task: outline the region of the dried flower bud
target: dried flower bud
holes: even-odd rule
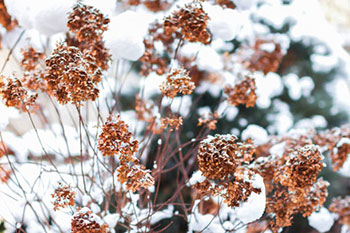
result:
[[[193,91],[195,87],[194,82],[192,82],[190,77],[188,76],[189,72],[183,69],[174,69],[166,76],[166,81],[161,84],[160,89],[162,93],[162,94],[170,98],[173,98],[179,93],[186,95],[191,94]]]

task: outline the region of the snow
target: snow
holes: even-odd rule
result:
[[[291,99],[294,100],[298,100],[303,96],[307,97],[310,96],[311,92],[312,91],[314,87],[314,83],[312,79],[311,78],[307,76],[300,78],[295,74],[291,73],[283,77],[283,81],[285,85],[288,89],[288,93]]]
[[[238,33],[240,29],[241,25],[240,15],[238,11],[229,8],[225,9],[218,5],[213,6],[209,4],[203,4],[204,10],[209,15],[208,27],[213,36],[214,39],[221,39],[227,41],[233,40]]]
[[[237,217],[245,224],[247,224],[256,220],[260,218],[263,214],[265,210],[266,203],[266,199],[265,186],[263,180],[263,179],[259,174],[255,174],[253,177],[253,187],[262,189],[260,190],[262,191],[258,194],[254,192],[252,192],[247,201],[242,203],[239,207],[236,207],[236,209]]]
[[[223,64],[221,56],[211,47],[209,46],[204,46],[200,48],[197,58],[196,62],[199,70],[204,70],[210,72],[212,72],[219,71],[223,69]]]
[[[285,150],[286,142],[283,142],[276,144],[272,146],[269,150],[270,154],[272,155],[276,155],[280,158],[282,158],[283,155]]]
[[[268,134],[266,130],[260,126],[253,124],[251,124],[243,131],[241,136],[243,140],[248,140],[246,139],[251,138],[253,141],[255,145],[260,145],[266,143],[268,140]]]
[[[282,83],[281,78],[278,74],[270,72],[265,76],[261,74],[263,73],[257,73],[254,75],[255,79],[256,87],[256,93],[258,97],[256,103],[259,108],[268,108],[271,104],[271,98],[272,98],[281,94],[283,90],[283,86]]]
[[[138,60],[145,52],[145,47],[143,43],[143,39],[147,32],[149,24],[151,23],[153,19],[151,15],[144,13],[137,12],[129,10],[116,16],[112,17],[109,26],[108,30],[104,34],[104,38],[106,42],[106,47],[110,49],[115,60],[116,59],[124,59],[134,61]]]
[[[309,224],[318,231],[322,233],[323,232],[327,232],[330,230],[334,223],[334,219],[332,215],[328,210],[327,208],[323,207],[321,207],[319,211],[312,213],[308,218]]]
[[[198,170],[194,172],[191,177],[187,184],[190,186],[192,186],[198,183],[201,183],[205,181],[206,179],[206,177],[201,174],[203,173],[199,170]]]
[[[48,1],[44,0],[35,0],[31,1],[23,0],[6,0],[5,4],[10,15],[14,16],[17,20],[20,26],[24,27],[26,29],[30,29],[34,28],[44,35],[50,36],[57,33],[67,31],[68,29],[66,25],[68,18],[68,13],[72,8],[75,2],[74,0],[52,0]]]
[[[234,3],[239,10],[247,10],[255,6],[256,5],[258,1],[256,0],[233,0]]]

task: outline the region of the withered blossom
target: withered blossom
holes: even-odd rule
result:
[[[78,209],[78,212],[75,213],[72,219],[71,224],[71,233],[107,233],[108,225],[106,224],[101,225],[101,224],[97,222],[96,215],[93,214],[91,210],[86,211],[82,211]],[[85,210],[85,208],[82,209]]]
[[[161,118],[161,128],[164,129],[169,127],[170,132],[171,131],[176,130],[180,129],[179,128],[183,123],[183,118],[180,116],[171,116],[169,117]]]
[[[252,144],[242,142],[238,141],[238,138],[233,135],[221,135],[217,134],[214,136],[208,136],[206,140],[201,141],[200,146],[197,153],[198,163],[199,168],[203,175],[211,179],[219,179],[223,180],[232,176],[235,172],[238,166],[244,163],[251,161],[254,148]]]
[[[254,107],[256,102],[257,96],[255,92],[256,88],[255,80],[247,76],[244,80],[237,84],[232,88],[231,86],[226,86],[224,90],[224,93],[228,96],[227,100],[230,105],[239,106],[237,105],[243,104],[247,107]]]
[[[60,183],[59,184],[58,188],[55,189],[53,194],[51,194],[51,196],[54,200],[53,204],[54,206],[54,211],[56,211],[60,209],[61,208],[65,208],[69,206],[73,206],[75,205],[75,201],[74,200],[76,196],[76,192],[72,191],[70,186],[62,185],[64,184]]]
[[[33,94],[31,93],[25,88],[20,80],[16,78],[5,78],[4,76],[0,76],[0,94],[1,98],[5,101],[5,105],[8,107],[14,107],[21,110],[25,110],[29,107],[34,107],[38,95],[37,93]]]
[[[190,42],[200,42],[204,44],[209,44],[211,41],[211,37],[209,32],[207,28],[207,22],[209,19],[208,14],[204,11],[202,6],[200,2],[194,2],[187,4],[171,14],[173,15],[167,17],[164,22],[164,33],[167,35],[175,33],[179,35],[178,37],[184,38]]]
[[[185,95],[188,95],[192,93],[195,87],[194,82],[192,82],[190,77],[188,71],[185,70],[181,68],[176,68],[171,71],[167,76],[165,81],[161,84],[160,89],[163,95],[164,95],[170,98],[174,98],[178,93]]]
[[[99,92],[97,88],[98,83],[101,81],[101,71],[94,61],[94,59],[90,54],[83,52],[78,47],[68,46],[64,43],[58,43],[51,56],[46,59],[47,71],[43,79],[47,81],[48,89],[56,98],[61,104],[71,103],[80,106],[84,102],[91,100],[93,101],[97,99]]]
[[[110,115],[107,120],[102,127],[102,132],[99,137],[98,144],[98,148],[104,156],[109,156],[118,155],[122,157],[126,157],[130,158],[137,152],[138,148],[138,140],[131,140],[132,134],[129,130],[128,125],[123,121],[121,119],[119,115],[118,116]]]

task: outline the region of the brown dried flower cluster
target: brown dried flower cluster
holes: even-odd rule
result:
[[[84,102],[90,100],[94,100],[98,97],[99,91],[96,86],[101,80],[101,71],[94,61],[95,59],[88,54],[83,52],[77,47],[68,46],[64,43],[59,43],[50,57],[46,59],[47,72],[43,78],[47,81],[49,91],[53,93],[57,100],[62,104],[66,104],[69,102],[79,106]]]
[[[207,22],[209,19],[208,14],[203,11],[202,5],[198,2],[193,2],[190,4],[188,4],[176,11],[172,13],[172,15],[167,17],[164,22],[164,32],[166,35],[170,35],[174,33],[179,34],[178,38],[183,38],[191,42],[200,42],[204,44],[209,44],[211,41],[211,37],[209,32],[207,28]]]
[[[225,86],[224,93],[228,95],[228,96],[227,100],[230,105],[239,106],[237,105],[243,104],[247,107],[254,107],[257,97],[256,92],[255,94],[256,87],[254,79],[250,78],[251,77],[246,77],[246,79],[239,83],[234,86],[233,88],[229,86]]]
[[[237,168],[239,169],[232,169],[237,171],[231,174],[232,181],[220,181],[214,182],[209,180],[208,176],[203,182],[197,183],[194,186],[197,191],[201,197],[208,196],[219,196],[223,198],[225,203],[230,207],[238,207],[243,202],[247,201],[252,192],[257,193],[261,192],[261,188],[255,188],[252,183],[252,179],[255,174],[242,167]]]
[[[201,126],[204,125],[209,128],[209,129],[214,130],[216,129],[216,125],[218,121],[219,117],[219,116],[215,110],[213,113],[209,113],[208,115],[201,115],[199,119],[198,118],[198,122],[197,126]]]
[[[21,66],[24,70],[24,74],[21,80],[23,84],[23,86],[29,89],[29,90],[38,91],[36,90],[48,91],[47,88],[47,84],[45,80],[43,79],[45,70],[44,69],[44,60],[45,56],[44,54],[37,51],[32,47],[30,47],[25,50],[22,50],[23,58],[21,61]]]
[[[273,232],[277,232],[282,227],[291,226],[295,214],[300,213],[304,216],[308,216],[322,206],[325,201],[328,194],[327,189],[329,183],[317,178],[323,167],[323,158],[317,146],[312,145],[312,134],[306,136],[294,137],[284,137],[282,141],[275,138],[273,144],[284,143],[284,152],[282,156],[276,155],[271,155],[267,157],[260,157],[254,161],[255,166],[255,171],[260,173],[264,179],[266,185],[267,197],[267,203],[266,212],[273,214],[274,218],[270,222],[270,227]],[[271,148],[263,146],[262,148]]]
[[[106,17],[97,9],[91,6],[84,5],[79,3],[73,8],[73,12],[69,16],[67,25],[71,32],[76,33],[76,37],[79,42],[87,40],[90,41],[96,40],[101,41],[102,33],[107,30],[110,20]]]
[[[77,47],[84,53],[89,54],[89,58],[91,59],[91,62],[95,62],[101,70],[107,70],[109,61],[111,56],[106,48],[102,39],[102,34],[107,30],[110,20],[101,13],[98,9],[78,3],[74,8],[72,13],[69,15],[67,24],[70,30],[70,31],[74,33],[74,37],[68,34],[67,34],[66,38],[66,42],[69,46],[73,46]]]
[[[44,59],[44,54],[36,51],[33,47],[29,47],[28,49],[24,50],[22,50],[23,59],[21,61],[21,65],[24,69],[26,71],[32,71],[38,69],[40,65],[40,61]]]
[[[10,170],[5,168],[5,166],[1,165],[0,166],[0,182],[3,183],[7,183],[9,178],[10,178],[11,172]]]
[[[27,107],[33,107],[37,98],[38,94],[30,94],[27,89],[23,86],[21,81],[16,78],[5,78],[4,76],[0,76],[0,94],[1,98],[5,101],[5,105],[8,107],[14,107],[18,109],[23,110],[27,109]]]
[[[172,35],[164,35],[163,25],[155,21],[150,27],[148,31],[148,35],[144,41],[145,47],[145,52],[141,58],[139,59],[142,63],[141,69],[140,73],[144,76],[148,76],[151,72],[155,72],[159,75],[162,75],[169,71],[168,64],[169,59],[160,54],[158,54],[155,48],[155,42],[162,43],[169,53],[172,53],[172,49],[171,45],[174,41]]]
[[[7,31],[11,31],[16,25],[17,27],[17,21],[13,19],[12,18],[8,13],[5,5],[4,0],[0,0],[0,23]]]
[[[261,190],[262,189],[253,187],[252,182],[248,180],[244,179],[244,175],[241,173],[237,173],[237,171],[234,175],[235,179],[234,181],[226,183],[223,184],[223,186],[222,190],[226,190],[224,192],[220,192],[220,194],[219,195],[223,197],[225,202],[228,206],[233,207],[239,207],[241,202],[245,202],[249,199],[248,198],[252,193],[252,192],[260,194]]]
[[[297,189],[293,192],[289,192],[286,187],[281,187],[277,188],[271,196],[267,198],[266,212],[274,214],[274,218],[270,222],[270,227],[273,232],[277,232],[282,227],[291,226],[294,215],[298,213],[302,213],[304,217],[309,216],[315,211],[321,207],[326,200],[328,193],[327,188],[329,183],[322,180],[323,179],[318,179],[316,183],[311,186],[304,189]]]
[[[136,95],[135,102],[135,106],[136,118],[142,121],[150,122],[153,118],[153,112],[154,104],[148,103],[138,95]]]
[[[129,130],[128,126],[125,122],[121,120],[119,115],[117,116],[110,115],[107,120],[102,127],[102,132],[99,137],[98,145],[98,149],[101,151],[104,156],[108,156],[119,155],[120,157],[124,157],[131,158],[138,150],[138,140],[131,140],[132,134]]]
[[[170,132],[171,131],[178,130],[179,128],[183,123],[183,118],[180,116],[173,116],[169,117],[161,118],[161,128],[164,129],[169,127]]]
[[[121,183],[125,183],[127,189],[133,191],[131,192],[135,192],[138,191],[141,187],[143,188],[147,188],[154,184],[154,180],[150,173],[151,171],[146,169],[141,163],[140,165],[138,160],[136,160],[132,163],[125,163],[118,167],[117,172],[117,178]]]
[[[65,208],[69,206],[74,206],[75,204],[74,197],[75,199],[76,193],[73,191],[72,191],[70,186],[65,186],[61,183],[59,183],[58,189],[57,187],[52,195],[51,193],[51,196],[54,200],[53,204],[54,206],[54,211],[58,210],[61,208]]]
[[[189,76],[189,72],[184,69],[180,68],[175,68],[177,69],[173,69],[168,75],[167,74],[166,81],[164,81],[160,87],[162,94],[170,98],[174,98],[178,93],[180,93],[184,95],[187,95],[192,93],[195,87],[195,86],[194,82],[192,82],[190,77]]]
[[[270,72],[276,72],[281,62],[283,56],[282,53],[280,44],[277,43],[271,40],[272,41],[261,39],[257,39],[254,46],[253,47],[254,52],[252,56],[248,60],[244,62],[246,67],[250,70],[253,71],[262,71],[265,75]],[[270,52],[270,47],[269,49],[265,49],[266,46],[273,46],[273,47]]]
[[[294,190],[297,188],[301,188],[310,186],[316,182],[317,176],[323,167],[323,157],[317,147],[313,145],[307,146],[301,148],[294,151],[289,155],[289,159],[281,166],[276,174],[276,181],[280,182],[284,186],[288,187],[290,190]]]
[[[338,197],[333,199],[331,205],[330,203],[329,209],[330,211],[337,214],[339,218],[340,223],[343,224],[350,226],[350,196],[345,196],[344,198]]]
[[[334,128],[330,130],[323,131],[313,136],[313,140],[315,144],[319,145],[328,149],[329,153],[332,163],[333,170],[336,171],[342,167],[349,156],[350,152],[350,125],[345,125],[340,128]]]
[[[235,9],[236,7],[232,0],[216,0],[217,4],[218,4],[224,7],[228,8]]]
[[[71,222],[71,232],[74,233],[107,233],[108,225],[106,224],[101,224],[96,221],[98,221],[98,217],[94,214],[93,215],[92,211],[87,208],[83,208],[77,211],[74,215]]]
[[[110,115],[102,128],[102,132],[99,137],[98,148],[104,156],[109,156],[118,155],[119,162],[119,166],[117,169],[117,178],[123,185],[125,182],[127,190],[132,190],[133,192],[138,191],[141,187],[146,188],[153,185],[154,181],[152,176],[150,175],[150,171],[145,168],[134,154],[138,152],[138,140],[131,140],[132,134],[128,131],[128,126],[125,122],[120,119],[120,115],[115,117]]]
[[[238,166],[239,166],[243,163],[247,163],[251,161],[254,150],[253,145],[249,143],[239,142],[237,138],[233,135],[221,135],[217,134],[214,136],[208,136],[206,140],[201,141],[197,156],[198,160],[198,165],[200,170],[205,177],[212,179],[219,179],[223,180],[233,176]]]

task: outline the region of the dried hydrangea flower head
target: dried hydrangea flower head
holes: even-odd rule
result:
[[[13,19],[12,18],[9,14],[8,15],[7,9],[5,5],[4,0],[0,0],[0,23],[7,31],[11,31],[16,25],[17,27],[17,21]]]
[[[228,8],[235,9],[236,7],[232,0],[216,0],[217,4],[218,4],[224,7]]]
[[[316,182],[317,177],[319,173],[323,167],[323,157],[320,152],[316,145],[308,145],[296,150],[289,154],[289,158],[283,166],[279,168],[279,170],[277,173],[276,181],[280,181],[281,185],[286,186],[292,190],[298,188],[310,186]]]
[[[178,130],[179,128],[183,123],[183,118],[180,116],[178,116],[174,115],[169,117],[161,118],[161,128],[164,129],[169,127],[170,132],[171,131]]]
[[[53,204],[54,206],[54,211],[58,210],[61,208],[65,208],[69,206],[74,206],[75,204],[74,197],[75,199],[76,193],[73,191],[72,191],[70,186],[66,186],[61,183],[59,183],[58,189],[57,187],[52,195],[51,193],[51,196],[54,200]]]
[[[309,216],[314,212],[320,209],[325,202],[327,197],[328,197],[328,190],[329,182],[325,181],[321,178],[319,178],[313,185],[302,190],[299,189],[297,192],[295,192],[293,200],[296,204],[297,212],[302,213],[303,217],[305,217]]]
[[[340,169],[344,164],[350,155],[350,137],[342,137],[330,153],[330,155],[332,163],[333,170],[336,171]]]
[[[339,220],[341,224],[344,224],[350,226],[350,196],[345,196],[344,198],[338,197],[333,199],[329,207],[329,210],[334,213],[338,215]]]
[[[282,54],[281,45],[273,41],[264,40],[262,39],[257,39],[253,48],[253,54],[248,60],[244,62],[246,67],[250,70],[253,71],[262,71],[265,75],[270,72],[276,72],[281,62],[283,56]]]
[[[31,107],[35,105],[35,102],[38,96],[37,94],[30,94],[27,89],[23,86],[21,81],[16,78],[5,78],[4,76],[0,76],[0,94],[1,98],[5,101],[5,105],[8,107],[14,107],[21,110],[25,110],[27,107]]]
[[[73,10],[73,12],[69,15],[68,19],[68,26],[73,35],[67,33],[66,38],[66,42],[69,46],[73,46],[77,47],[82,51],[87,54],[89,54],[90,61],[95,63],[102,70],[107,70],[109,66],[108,63],[111,57],[111,55],[106,47],[102,38],[102,34],[107,30],[110,20],[105,16],[97,9],[90,6],[83,5],[82,3],[78,3]]]
[[[221,135],[217,134],[214,136],[208,136],[206,140],[201,141],[197,155],[199,168],[205,177],[212,179],[221,179],[223,180],[232,176],[233,176],[238,166],[245,162],[249,162],[252,158],[252,154],[254,153],[254,149],[253,145],[244,143],[238,141],[237,137],[233,135]]]
[[[248,170],[248,171],[239,171],[234,174],[234,181],[228,182],[223,183],[221,187],[218,189],[222,189],[219,193],[220,196],[224,197],[224,202],[230,207],[238,207],[243,202],[247,202],[248,198],[252,193],[253,192],[259,194],[262,190],[253,186],[251,178],[252,178],[253,174]],[[248,174],[252,177],[246,177],[247,175]]]
[[[139,188],[147,188],[153,185],[154,184],[154,180],[150,173],[151,173],[151,171],[147,169],[141,164],[140,165],[138,160],[133,161],[135,162],[129,163],[124,163],[119,166],[117,170],[117,180],[123,184],[125,183],[126,187],[127,190],[131,190],[133,193],[141,189]]]
[[[151,11],[156,12],[168,10],[171,5],[171,1],[167,0],[144,0],[143,4]]]
[[[137,93],[135,100],[135,106],[136,118],[139,120],[149,122],[154,118],[153,109],[155,107],[153,103],[149,103],[144,99],[142,99]]]
[[[268,228],[268,222],[265,220],[261,221],[256,221],[249,224],[248,224],[247,228],[246,233],[258,233],[265,232]]]
[[[247,76],[244,80],[234,86],[233,88],[229,86],[225,86],[224,93],[228,95],[228,96],[227,100],[230,105],[239,106],[237,105],[243,104],[247,107],[254,107],[256,102],[257,96],[255,92],[256,89],[255,80]]]
[[[131,139],[132,134],[128,131],[128,126],[125,122],[121,120],[119,115],[117,116],[110,115],[105,123],[102,128],[102,132],[99,137],[98,148],[104,156],[108,156],[119,155],[119,166],[117,169],[117,178],[122,184],[126,184],[126,188],[134,192],[139,190],[141,187],[146,188],[153,185],[154,181],[152,176],[150,174],[150,170],[148,170],[139,162],[138,158],[134,155],[138,150],[138,141]]]
[[[190,77],[189,76],[189,72],[182,68],[175,68],[167,75],[166,80],[167,81],[164,81],[160,87],[162,94],[170,98],[174,98],[178,93],[180,93],[184,95],[188,95],[192,93],[195,87],[195,86],[194,82],[192,82]]]
[[[89,54],[81,52],[79,48],[65,45],[65,43],[59,43],[53,52],[51,56],[46,59],[47,73],[44,78],[47,81],[49,89],[61,104],[65,104],[69,102],[78,106],[84,102],[89,100],[93,101],[97,99],[99,92],[97,85],[101,80],[101,71],[94,61],[94,60]]]
[[[107,120],[102,127],[102,132],[99,137],[98,145],[98,149],[101,151],[104,156],[109,156],[118,155],[122,157],[126,157],[129,158],[133,156],[137,152],[138,148],[138,140],[131,140],[132,134],[129,130],[127,125],[124,121],[123,122],[118,114],[118,116],[110,115]]]
[[[92,212],[89,208],[85,207],[84,208],[78,209],[78,210],[74,215],[71,222],[71,232],[74,233],[107,233],[108,228],[108,224],[103,224],[100,218]]]
[[[209,19],[208,14],[204,11],[200,2],[195,0],[193,3],[187,4],[183,7],[176,11],[172,13],[172,15],[167,17],[164,22],[164,33],[168,35],[175,33],[179,34],[185,39],[191,42],[200,42],[204,44],[210,44],[211,40],[210,34],[207,28],[207,22]]]
[[[44,54],[36,51],[33,47],[29,47],[28,49],[24,50],[22,50],[23,59],[21,61],[21,65],[24,69],[26,71],[32,71],[39,68],[41,59],[44,59]]]
[[[99,10],[91,6],[84,5],[79,3],[73,8],[73,12],[69,16],[67,25],[71,32],[76,33],[76,37],[79,42],[88,40],[89,41],[95,41],[93,40],[101,41],[102,33],[107,30],[109,21],[110,22],[109,18],[105,17]]]
[[[210,130],[214,130],[216,129],[216,125],[218,121],[219,117],[219,116],[215,110],[213,113],[206,114],[202,114],[198,119],[198,123],[197,126],[201,126],[204,125],[210,129]]]

